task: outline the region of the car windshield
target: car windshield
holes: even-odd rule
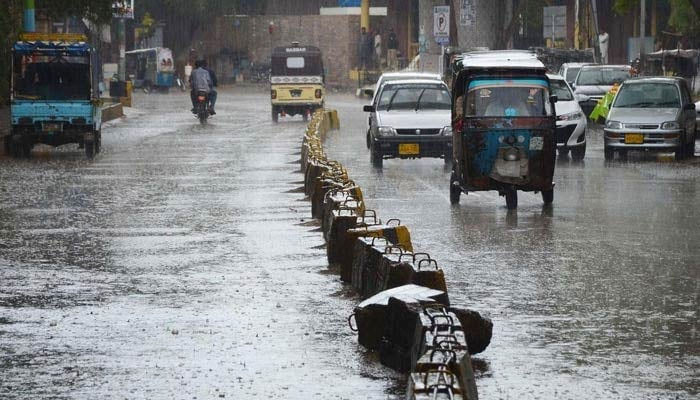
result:
[[[592,86],[597,85],[610,86],[616,83],[621,83],[630,77],[630,69],[612,68],[592,68],[588,69],[584,68],[579,73],[576,82],[576,86]]]
[[[574,100],[573,95],[569,87],[564,80],[558,80],[550,80],[550,87],[553,95],[557,96],[559,101],[570,101]]]
[[[467,98],[465,115],[469,117],[538,117],[551,115],[551,110],[546,81],[539,79],[515,79],[509,80],[495,79],[493,80],[475,80],[470,83]]]
[[[668,83],[629,83],[622,86],[615,99],[613,107],[620,108],[680,108],[680,98],[678,89],[674,84]]]
[[[566,70],[566,74],[565,78],[567,82],[574,82],[578,73],[579,72],[581,68],[579,67],[570,67]]]
[[[451,110],[451,98],[447,89],[441,85],[390,85],[384,86],[378,104],[377,109],[386,111],[397,110],[423,110],[430,109]]]

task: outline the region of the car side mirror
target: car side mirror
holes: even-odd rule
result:
[[[553,103],[557,103],[558,101],[558,96],[556,95],[551,95],[550,98],[550,102]]]
[[[689,103],[684,106],[684,110],[696,110],[696,105],[693,103]]]
[[[374,93],[374,90],[372,89],[364,89],[363,94],[364,92],[364,95],[369,97],[373,97]]]
[[[375,110],[375,106],[371,105],[366,105],[363,107],[363,111],[366,112],[374,112]]]

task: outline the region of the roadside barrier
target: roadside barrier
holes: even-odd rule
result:
[[[312,217],[321,221],[321,230],[327,243],[327,256],[329,264],[339,265],[341,280],[349,283],[365,300],[358,305],[349,319],[350,328],[358,333],[358,343],[371,350],[378,351],[381,363],[397,371],[409,373],[407,399],[479,399],[470,356],[484,351],[490,343],[493,330],[492,322],[475,311],[451,307],[444,272],[428,253],[414,251],[409,229],[397,219],[389,219],[383,224],[374,210],[367,209],[361,188],[351,179],[341,163],[327,158],[323,148],[323,142],[328,132],[340,127],[337,110],[318,110],[312,117],[305,132],[301,147],[300,169],[304,176],[304,191],[312,203]]]

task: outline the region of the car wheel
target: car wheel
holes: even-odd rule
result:
[[[676,161],[681,161],[685,158],[687,150],[687,145],[683,144],[680,144],[675,151],[674,156]]]
[[[549,189],[551,190],[543,190],[541,193],[544,204],[552,204],[553,202],[553,189]]]
[[[368,128],[366,135],[366,143],[367,149],[370,149],[371,145],[371,138],[370,133]]]
[[[91,159],[90,160],[94,158],[96,148],[94,139],[89,139],[91,140],[84,140],[84,146],[85,152],[87,159]]]
[[[517,191],[514,189],[509,189],[505,191],[506,205],[508,210],[512,210],[517,209],[518,202]]]
[[[610,161],[613,160],[614,156],[614,152],[613,150],[606,146],[604,148],[604,158],[606,161]]]
[[[571,149],[571,151],[572,159],[576,161],[580,161],[584,159],[586,151],[586,145],[585,143],[581,146],[579,146]]]
[[[559,148],[558,149],[558,154],[560,158],[564,158],[568,157],[569,151],[569,149],[565,147],[561,147]],[[573,149],[572,152],[573,154]]]
[[[372,166],[376,168],[382,168],[383,166],[383,156],[380,151],[376,149],[376,148],[373,144],[370,149]]]
[[[693,134],[690,141],[687,146],[687,150],[686,155],[689,158],[693,158],[695,154],[695,144],[696,136],[697,135]]]

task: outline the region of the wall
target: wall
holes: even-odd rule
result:
[[[327,84],[331,86],[352,87],[348,72],[357,64],[357,42],[359,38],[360,24],[360,16],[337,16],[303,15],[301,16],[247,16],[243,17],[225,16],[217,19],[215,28],[208,31],[203,37],[204,53],[210,57],[221,53],[222,49],[247,54],[250,60],[259,64],[267,64],[273,47],[290,45],[293,40],[303,45],[311,45],[319,47],[323,53],[324,65],[327,72]],[[269,33],[270,21],[274,23],[273,33]]]

